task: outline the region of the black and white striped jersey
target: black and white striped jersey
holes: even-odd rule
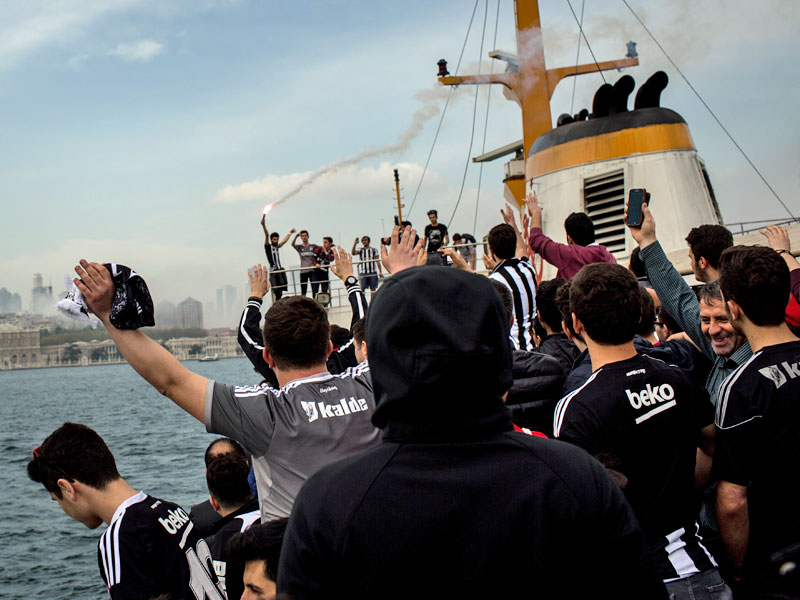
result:
[[[265,253],[269,263],[270,268],[270,272],[277,270],[283,270],[280,260],[279,246],[275,244],[269,243],[271,244],[265,244]]]
[[[189,600],[225,600],[225,595],[219,586],[206,542],[198,536],[188,515],[180,506],[139,492],[121,504],[116,510],[108,527],[101,537],[98,546],[98,559],[101,572],[112,600],[153,598],[168,594],[170,598]]]
[[[359,258],[361,262],[358,266],[358,273],[360,277],[372,275],[377,275],[377,265],[376,261],[380,259],[378,248],[370,246],[366,248],[362,247],[358,251]]]
[[[694,492],[697,441],[700,430],[713,422],[713,407],[705,390],[692,382],[680,369],[648,356],[637,355],[632,358],[604,365],[595,371],[581,387],[564,397],[555,407],[554,436],[581,447],[627,479],[625,494],[644,532],[659,574],[665,582],[680,579],[717,567],[714,560],[703,544],[696,523],[697,510]]]
[[[531,322],[536,313],[535,297],[536,291],[536,270],[524,256],[522,259],[514,258],[504,260],[493,270],[489,277],[502,283],[508,287],[512,293],[513,303],[514,321],[511,328],[511,333],[516,349],[525,350],[534,350],[535,348],[530,331]]]

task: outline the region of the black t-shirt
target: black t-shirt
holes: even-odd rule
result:
[[[98,563],[112,600],[145,600],[167,593],[175,600],[224,600],[225,596],[219,587],[206,542],[198,536],[186,512],[178,505],[151,497],[141,492],[122,503],[115,513],[110,524],[101,537],[98,546]]]
[[[427,243],[427,252],[435,252],[443,245],[445,236],[448,236],[448,229],[444,224],[439,223],[435,225],[427,225],[424,230]]]
[[[260,520],[260,513],[257,500],[254,499],[224,518],[224,522],[216,534],[207,539],[216,574],[229,599],[240,598],[244,590],[243,577],[244,563],[230,560],[227,548],[229,542],[233,536],[243,531]]]
[[[644,532],[660,574],[666,580],[714,567],[704,548],[700,547],[694,524],[697,508],[694,492],[694,475],[697,444],[700,429],[713,423],[713,407],[705,390],[696,385],[679,369],[647,356],[638,355],[629,359],[605,365],[593,373],[584,385],[562,399],[556,407],[554,423],[554,436],[582,447],[628,479],[625,493]],[[668,545],[674,546],[678,539],[683,541],[694,565],[682,564],[678,556],[670,560]]]
[[[716,417],[717,433],[713,470],[716,479],[748,487],[748,508],[750,527],[747,561],[751,568],[762,569],[768,554],[800,541],[800,512],[796,492],[800,487],[800,379],[800,340],[766,347],[757,352],[722,384],[719,392]]]

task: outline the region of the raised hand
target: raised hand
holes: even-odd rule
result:
[[[86,300],[91,310],[101,321],[105,321],[111,312],[115,288],[110,272],[102,265],[95,262],[90,263],[82,258],[74,268],[79,277],[72,280]]]
[[[791,244],[789,238],[788,232],[784,227],[772,225],[768,225],[765,229],[763,229],[758,232],[765,236],[770,247],[775,250],[784,250],[791,251]]]
[[[251,296],[256,296],[263,298],[270,289],[267,267],[257,264],[252,267],[252,270],[249,275],[251,290]]]
[[[642,203],[642,222],[640,227],[628,227],[634,240],[635,240],[641,249],[657,241],[656,234],[656,226],[655,221],[650,211],[647,203]],[[628,205],[626,202],[626,206],[624,218],[627,224]]]
[[[395,274],[403,270],[417,265],[418,255],[423,247],[424,241],[421,237],[417,244],[413,244],[417,236],[416,230],[407,225],[405,229],[401,240],[399,234],[400,230],[399,226],[394,226],[391,236],[391,244],[388,250],[386,246],[381,243],[381,257],[383,265],[390,274]]]
[[[474,272],[471,268],[466,262],[459,252],[452,248],[447,248],[438,250],[443,255],[450,258],[454,268],[455,268],[471,272]]]
[[[336,246],[334,249],[335,264],[330,265],[330,270],[343,281],[349,277],[353,276],[352,257],[345,249],[340,246]]]

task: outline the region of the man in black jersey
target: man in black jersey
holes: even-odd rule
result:
[[[228,543],[233,536],[244,531],[260,519],[258,503],[253,497],[247,480],[250,467],[243,453],[229,452],[215,456],[211,459],[206,472],[206,479],[212,506],[223,519],[217,532],[207,540],[216,573],[229,598],[240,598],[243,591],[242,581],[244,566],[242,562],[230,560],[227,548]]]
[[[288,240],[290,236],[297,231],[293,228],[287,233],[282,240],[279,241],[279,234],[273,231],[270,235],[266,226],[265,219],[265,214],[261,219],[261,223],[265,236],[265,240],[264,247],[266,256],[269,263],[270,273],[269,278],[275,301],[280,300],[282,294],[286,291],[288,283],[286,274],[280,260],[280,254],[279,250]]]
[[[212,567],[208,545],[197,534],[188,516],[180,506],[136,491],[118,473],[113,455],[97,433],[83,424],[66,423],[47,437],[33,453],[33,457],[26,467],[32,481],[41,482],[68,516],[92,529],[104,522],[109,526],[100,538],[98,549],[98,563],[110,596],[114,600],[145,600],[166,594],[173,599],[194,600],[225,600],[225,594],[220,588]]]
[[[742,585],[759,598],[800,598],[800,578],[795,571],[779,574],[783,563],[798,560],[800,535],[800,512],[796,495],[800,484],[800,340],[791,333],[785,321],[785,312],[790,290],[790,272],[781,255],[769,247],[739,247],[726,249],[720,260],[721,287],[730,321],[739,333],[746,336],[754,355],[725,380],[720,389],[716,415],[717,443],[713,469],[717,481],[717,517],[720,533],[731,561],[735,578],[750,580]]]
[[[583,448],[615,472],[644,532],[656,567],[673,598],[730,598],[730,591],[723,583],[714,560],[697,535],[695,493],[695,479],[707,479],[708,473],[695,472],[698,442],[708,456],[713,454],[713,409],[704,390],[692,383],[681,370],[651,357],[637,354],[633,341],[641,313],[641,298],[636,277],[622,266],[606,263],[585,265],[570,283],[570,303],[575,331],[582,335],[587,345],[592,363],[593,373],[581,387],[564,397],[555,408],[554,436]],[[722,595],[710,596],[710,589],[725,589]]]

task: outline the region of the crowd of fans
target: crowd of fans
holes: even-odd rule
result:
[[[239,325],[239,342],[263,380],[259,385],[230,386],[193,373],[141,331],[117,329],[109,320],[115,285],[102,265],[81,260],[76,284],[129,363],[148,382],[217,435],[205,455],[209,500],[187,513],[176,505],[134,491],[117,472],[113,456],[98,434],[84,426],[67,422],[44,441],[28,464],[29,478],[42,483],[68,515],[90,527],[109,524],[99,543],[98,562],[112,598],[331,598],[631,598],[786,599],[800,597],[800,512],[793,492],[799,488],[800,430],[800,264],[792,254],[786,229],[771,226],[763,231],[767,246],[736,246],[724,226],[704,224],[686,237],[694,277],[703,285],[693,290],[670,262],[656,236],[656,222],[645,203],[641,226],[629,229],[637,247],[626,269],[595,239],[593,223],[584,213],[571,214],[564,224],[567,244],[543,235],[539,202],[531,195],[520,229],[510,208],[488,233],[483,260],[490,276],[476,275],[475,238],[449,233],[433,210],[423,239],[410,227],[395,227],[389,242],[373,249],[368,235],[354,241],[352,255],[326,237],[321,247],[310,243],[307,231],[270,234],[262,218],[270,269],[257,265],[250,271],[251,294]],[[331,325],[324,307],[305,295],[307,282],[324,290],[325,268],[344,282],[354,315],[348,329]],[[280,299],[287,285],[278,250],[291,236],[305,267],[301,294]],[[557,269],[558,277],[542,282],[530,258],[535,252]],[[276,299],[260,323],[263,296],[272,288]],[[452,267],[429,267],[432,253],[447,258]],[[373,296],[384,268],[389,275]],[[352,256],[360,257],[356,278]]]

